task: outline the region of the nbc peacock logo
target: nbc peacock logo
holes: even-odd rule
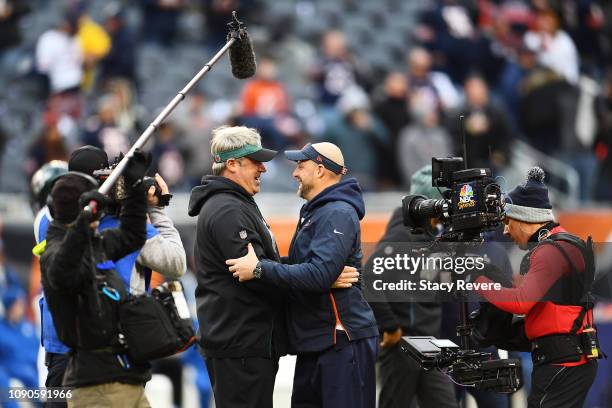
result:
[[[459,194],[459,199],[458,208],[461,210],[466,208],[475,207],[474,194],[473,187],[469,184],[464,184],[461,188]]]

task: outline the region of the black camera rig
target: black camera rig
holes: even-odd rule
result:
[[[154,194],[157,198],[160,206],[168,206],[172,197],[174,197],[170,194],[162,194],[161,188],[155,179],[156,178],[145,176],[142,180],[145,190],[148,191],[153,185],[155,188]],[[118,165],[124,157],[123,153],[121,153],[113,159],[109,166],[95,171],[93,172],[93,176],[100,184],[104,182]],[[115,203],[119,203],[125,199],[126,195],[126,189],[124,176],[120,175],[115,183],[111,188],[110,192],[110,196]]]
[[[501,188],[491,176],[491,170],[484,168],[464,169],[464,159],[459,157],[450,158],[432,158],[432,186],[439,188],[448,188],[442,193],[443,199],[429,199],[421,195],[408,195],[403,198],[402,203],[404,225],[408,226],[415,230],[423,229],[431,218],[437,218],[442,222],[445,228],[444,239],[448,241],[464,241],[475,240],[482,232],[496,228],[502,223],[504,214]]]
[[[101,184],[108,178],[121,161],[123,159],[124,155],[121,153],[113,159],[107,167],[93,171],[93,177]],[[114,202],[119,203],[125,199],[126,193],[125,180],[123,176],[119,176],[116,182],[112,187],[109,195]]]
[[[413,232],[422,232],[433,219],[439,220],[444,226],[444,231],[438,241],[471,243],[476,246],[484,241],[483,233],[501,226],[504,218],[504,199],[500,185],[494,181],[489,168],[467,168],[467,153],[464,133],[462,131],[463,157],[439,158],[432,158],[432,186],[438,188],[443,198],[439,199],[432,199],[419,195],[410,195],[403,198],[402,205],[404,225],[412,228]],[[426,370],[437,369],[448,375],[454,383],[463,386],[489,390],[500,393],[513,393],[522,387],[522,374],[520,360],[514,359],[492,359],[492,353],[477,351],[471,347],[472,326],[468,321],[468,308],[467,295],[459,290],[456,295],[460,302],[460,322],[456,329],[461,341],[461,347],[449,340],[437,339],[433,337],[402,337],[401,350],[415,360]],[[465,248],[458,247],[457,252],[464,252]],[[459,118],[463,129],[463,117]],[[440,188],[448,188],[443,193]]]
[[[491,353],[462,348],[449,340],[444,340],[429,336],[412,337],[408,336],[402,338],[400,345],[401,350],[420,364],[422,368],[426,370],[437,369],[450,377],[456,385],[488,390],[499,393],[513,393],[522,387],[522,376],[520,359],[491,359]]]

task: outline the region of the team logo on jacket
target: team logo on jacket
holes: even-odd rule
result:
[[[239,233],[240,238],[245,240],[247,238],[247,234],[246,230],[241,230]]]

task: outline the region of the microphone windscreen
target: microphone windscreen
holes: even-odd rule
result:
[[[256,71],[256,59],[250,38],[245,30],[242,30],[240,36],[232,45],[229,50],[229,54],[232,74],[235,78],[244,79],[252,77]]]

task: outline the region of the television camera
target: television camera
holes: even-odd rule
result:
[[[445,229],[437,241],[456,243],[469,243],[475,247],[484,241],[483,233],[494,229],[502,224],[504,217],[504,199],[500,185],[493,179],[490,168],[467,168],[465,136],[462,135],[464,157],[432,158],[432,186],[438,188],[443,198],[439,199],[429,199],[421,195],[410,195],[403,198],[402,207],[404,225],[410,227],[413,232],[422,232],[433,219],[438,219]],[[513,393],[522,387],[522,375],[520,359],[492,359],[492,354],[476,350],[471,346],[472,326],[468,320],[467,294],[457,291],[456,295],[460,302],[460,322],[457,328],[457,333],[461,340],[461,347],[449,340],[426,336],[415,337],[407,336],[402,338],[401,350],[415,360],[426,370],[437,369],[449,376],[454,383],[463,386],[494,391],[500,393]],[[454,256],[465,254],[466,245],[458,246]],[[441,188],[448,189],[442,193]],[[451,274],[456,278],[458,274]]]
[[[502,223],[504,214],[501,187],[492,179],[490,169],[482,168],[464,169],[464,159],[459,157],[450,158],[432,158],[432,187],[448,189],[440,194],[445,198],[437,199],[429,199],[421,195],[408,195],[403,198],[402,205],[404,224],[414,230],[418,230],[424,228],[431,218],[438,218],[444,225],[444,234],[441,240],[462,242],[478,240],[482,232],[494,229]]]
[[[159,205],[164,206],[168,206],[172,195],[170,194],[162,194],[161,187],[153,177],[145,176],[142,181],[145,190],[148,191],[153,185],[155,189],[154,195],[159,199]],[[93,177],[101,183],[105,182],[114,170],[124,158],[124,155],[121,153],[111,161],[109,165],[105,168],[97,170],[93,172]],[[123,176],[119,176],[117,180],[110,190],[110,196],[114,202],[119,203],[125,199],[126,193],[125,181]]]

